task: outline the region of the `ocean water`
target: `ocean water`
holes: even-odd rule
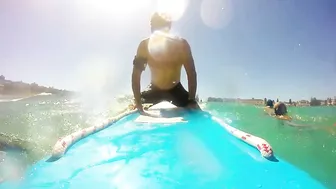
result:
[[[204,105],[204,109],[221,118],[229,122],[233,126],[250,133],[263,138],[271,144],[276,155],[282,158],[304,170],[330,188],[336,188],[336,107],[289,107],[289,113],[295,118],[294,124],[300,127],[295,127],[285,122],[277,120],[263,113],[263,108],[250,105],[219,103],[208,103]],[[10,102],[0,102],[0,144],[5,143],[11,145],[19,146],[25,149],[25,152],[20,154],[27,164],[31,164],[50,154],[52,148],[58,138],[83,128],[90,126],[95,123],[117,114],[125,108],[126,103],[118,103],[114,100],[93,98],[68,98],[57,96],[35,96],[37,97]]]

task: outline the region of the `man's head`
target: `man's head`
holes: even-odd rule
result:
[[[274,104],[274,102],[273,101],[269,99],[266,104],[266,106],[270,106],[268,107],[273,108]]]
[[[151,26],[151,31],[153,32],[159,30],[167,30],[169,31],[171,27],[171,20],[169,16],[168,15],[156,12],[151,16],[150,24]]]

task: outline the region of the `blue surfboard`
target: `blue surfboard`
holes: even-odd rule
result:
[[[148,112],[155,116],[144,116],[135,111],[128,111],[104,123],[72,134],[58,141],[54,147],[52,157],[46,157],[29,168],[23,181],[10,187],[29,189],[90,189],[94,188],[105,189],[148,189],[185,188],[200,189],[241,189],[254,188],[273,189],[277,188],[282,189],[321,189],[325,187],[305,172],[278,157],[269,144],[264,140],[231,127],[224,122],[204,111],[199,110],[189,111],[178,108],[167,102],[162,102],[151,107]],[[10,183],[0,184],[1,189],[8,188]]]

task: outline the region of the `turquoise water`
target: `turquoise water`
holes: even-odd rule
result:
[[[247,105],[212,103],[208,103],[205,108],[215,115],[227,121],[232,121],[231,125],[266,139],[272,146],[276,154],[283,159],[304,170],[330,188],[336,188],[335,177],[336,142],[335,135],[336,112],[335,108],[329,107],[302,107],[298,108],[290,107],[288,112],[298,119],[297,123],[309,125],[311,127],[303,128],[297,128],[288,126],[282,122],[274,119],[265,115],[260,107],[256,107]],[[14,102],[0,103],[1,140],[20,145],[27,149],[28,157],[28,163],[32,163],[49,154],[53,145],[58,138],[82,128],[90,126],[97,121],[103,120],[115,114],[123,108],[126,104],[118,104],[112,101],[97,102],[91,103],[84,101],[63,98],[53,96],[41,97]]]
[[[330,188],[336,188],[336,136],[335,138],[336,129],[335,125],[336,121],[336,107],[289,107],[289,114],[296,118],[294,122],[310,127],[292,127],[281,121],[275,119],[264,114],[261,107],[257,107],[248,105],[213,103],[207,105],[207,109],[220,117],[232,120],[231,125],[250,133],[263,138],[269,142],[278,156],[301,168]]]

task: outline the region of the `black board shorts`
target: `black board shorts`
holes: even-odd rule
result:
[[[142,102],[145,103],[151,103],[155,104],[160,102],[163,101],[169,101],[173,104],[178,107],[185,107],[191,102],[189,99],[189,95],[188,91],[186,91],[180,82],[178,84],[171,89],[167,90],[163,90],[159,88],[152,84],[149,85],[147,90],[143,91],[141,94]]]

